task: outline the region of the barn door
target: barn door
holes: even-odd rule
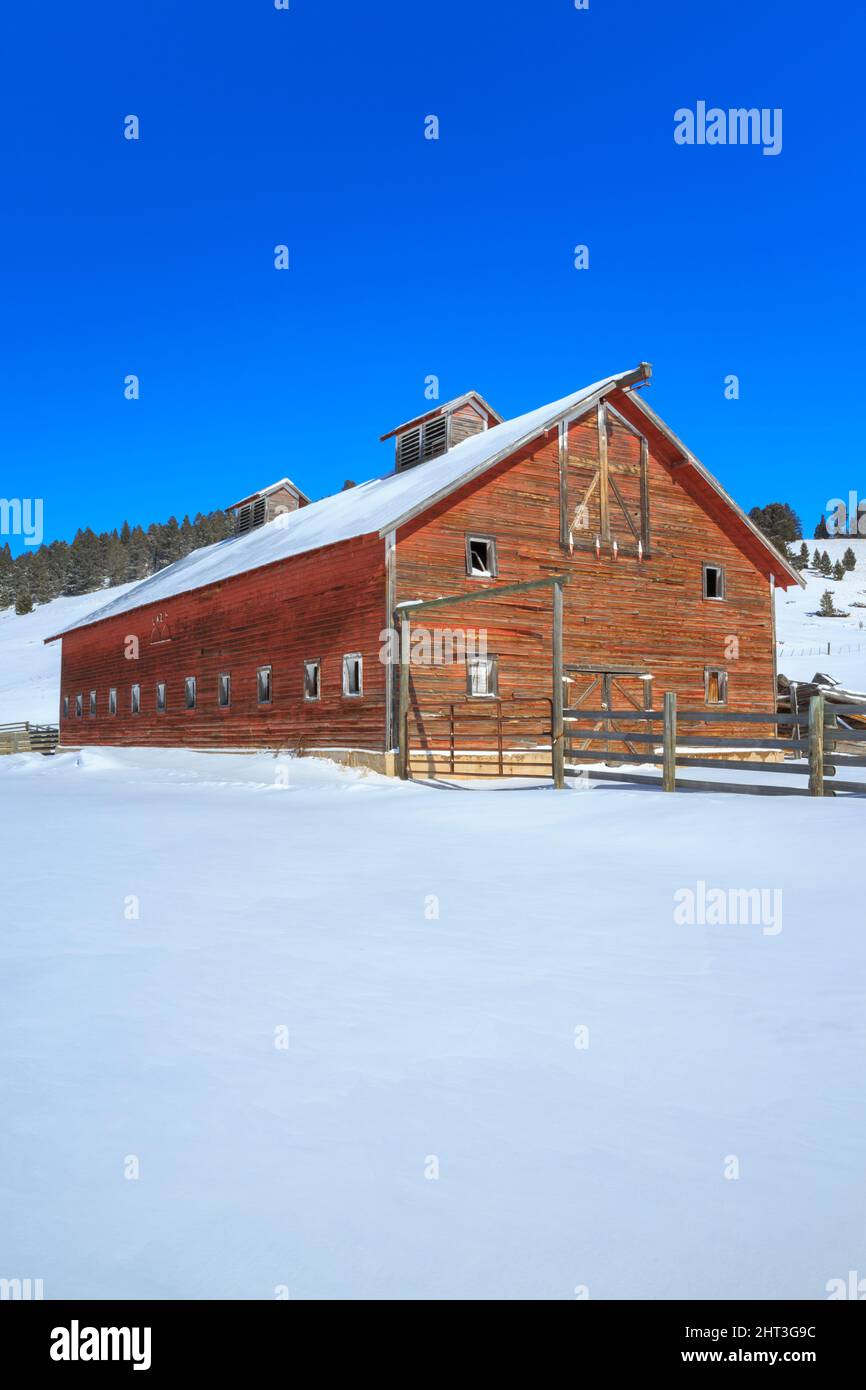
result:
[[[645,721],[629,719],[629,714],[651,708],[652,698],[652,681],[650,672],[638,668],[606,667],[590,667],[566,665],[564,669],[566,684],[566,707],[578,711],[582,708],[594,712],[582,722],[579,717],[572,720],[570,742],[572,750],[580,748],[606,749],[613,752],[625,748],[632,752],[647,752],[646,746],[639,749],[628,737],[629,733],[650,731],[651,725]],[[606,740],[580,738],[582,733],[603,732],[609,736]]]

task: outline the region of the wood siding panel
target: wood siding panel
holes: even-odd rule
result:
[[[63,638],[60,715],[61,743],[212,747],[352,747],[379,750],[384,744],[385,669],[379,659],[379,634],[385,623],[385,554],[383,541],[374,535],[295,557],[74,631]],[[342,656],[360,651],[364,659],[364,692],[362,697],[342,696]],[[313,703],[303,699],[303,662],[321,659],[321,699]],[[272,704],[257,704],[257,668],[272,666]],[[232,675],[231,707],[219,708],[216,683],[222,671]],[[185,677],[197,677],[197,708],[190,712],[183,707]],[[163,714],[156,711],[156,681],[167,682],[167,708]],[[130,688],[134,681],[141,686],[141,714],[130,713]],[[108,688],[118,690],[118,715],[108,715]],[[97,716],[88,716],[88,691],[97,690]],[[84,717],[75,718],[75,694],[84,692]],[[138,659],[126,658],[130,636],[138,639]],[[62,695],[70,695],[70,717],[62,718]]]

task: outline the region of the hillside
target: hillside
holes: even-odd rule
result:
[[[793,679],[810,679],[816,670],[826,671],[847,686],[866,691],[866,606],[859,608],[855,604],[866,604],[866,539],[809,541],[810,554],[816,545],[836,562],[850,543],[858,559],[857,568],[838,582],[806,570],[807,589],[779,592],[777,599],[777,635],[779,642],[779,670]],[[132,585],[122,585],[75,597],[62,597],[36,608],[30,615],[18,616],[11,607],[0,612],[0,723],[23,719],[36,723],[58,722],[60,644],[44,647],[43,638],[127,592]],[[815,616],[824,589],[832,591],[836,605],[850,614],[847,618],[825,619]]]

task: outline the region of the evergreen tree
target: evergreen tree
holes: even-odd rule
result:
[[[825,549],[821,556],[820,567],[820,573],[826,577],[830,577],[832,574],[832,563],[828,553]]]
[[[820,570],[821,560],[821,551],[816,547],[813,554],[812,561],[812,567],[817,570]]]
[[[829,538],[829,534],[825,517],[822,515],[814,531],[814,538],[819,539],[825,539]]]
[[[822,595],[819,609],[820,615],[830,617],[835,616],[836,612],[834,605],[832,592],[826,589]]]
[[[762,507],[753,507],[749,514],[750,518],[775,546],[784,554],[788,543],[802,538],[802,528],[800,519],[789,504],[775,502]]]
[[[842,558],[842,564],[846,572],[853,571],[856,566],[856,554],[850,546],[845,551]]]
[[[15,602],[15,570],[10,546],[7,541],[0,549],[0,610],[10,607]]]
[[[15,599],[15,611],[17,615],[24,615],[33,611],[33,601],[27,581],[22,581],[17,587]]]
[[[837,559],[833,567],[832,576],[837,582],[843,580],[846,572],[841,561]]]
[[[793,562],[798,571],[804,570],[809,565],[809,552],[807,543],[804,540],[801,545],[797,556]]]

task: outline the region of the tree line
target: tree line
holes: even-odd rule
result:
[[[173,515],[165,523],[154,523],[145,528],[124,522],[120,529],[96,533],[90,528],[79,529],[71,542],[54,541],[13,557],[8,541],[0,549],[0,610],[14,605],[16,613],[23,614],[62,595],[81,595],[104,588],[144,579],[196,549],[219,541],[234,533],[234,519],[223,510],[204,514],[198,512],[192,521],[186,515],[180,523]]]

